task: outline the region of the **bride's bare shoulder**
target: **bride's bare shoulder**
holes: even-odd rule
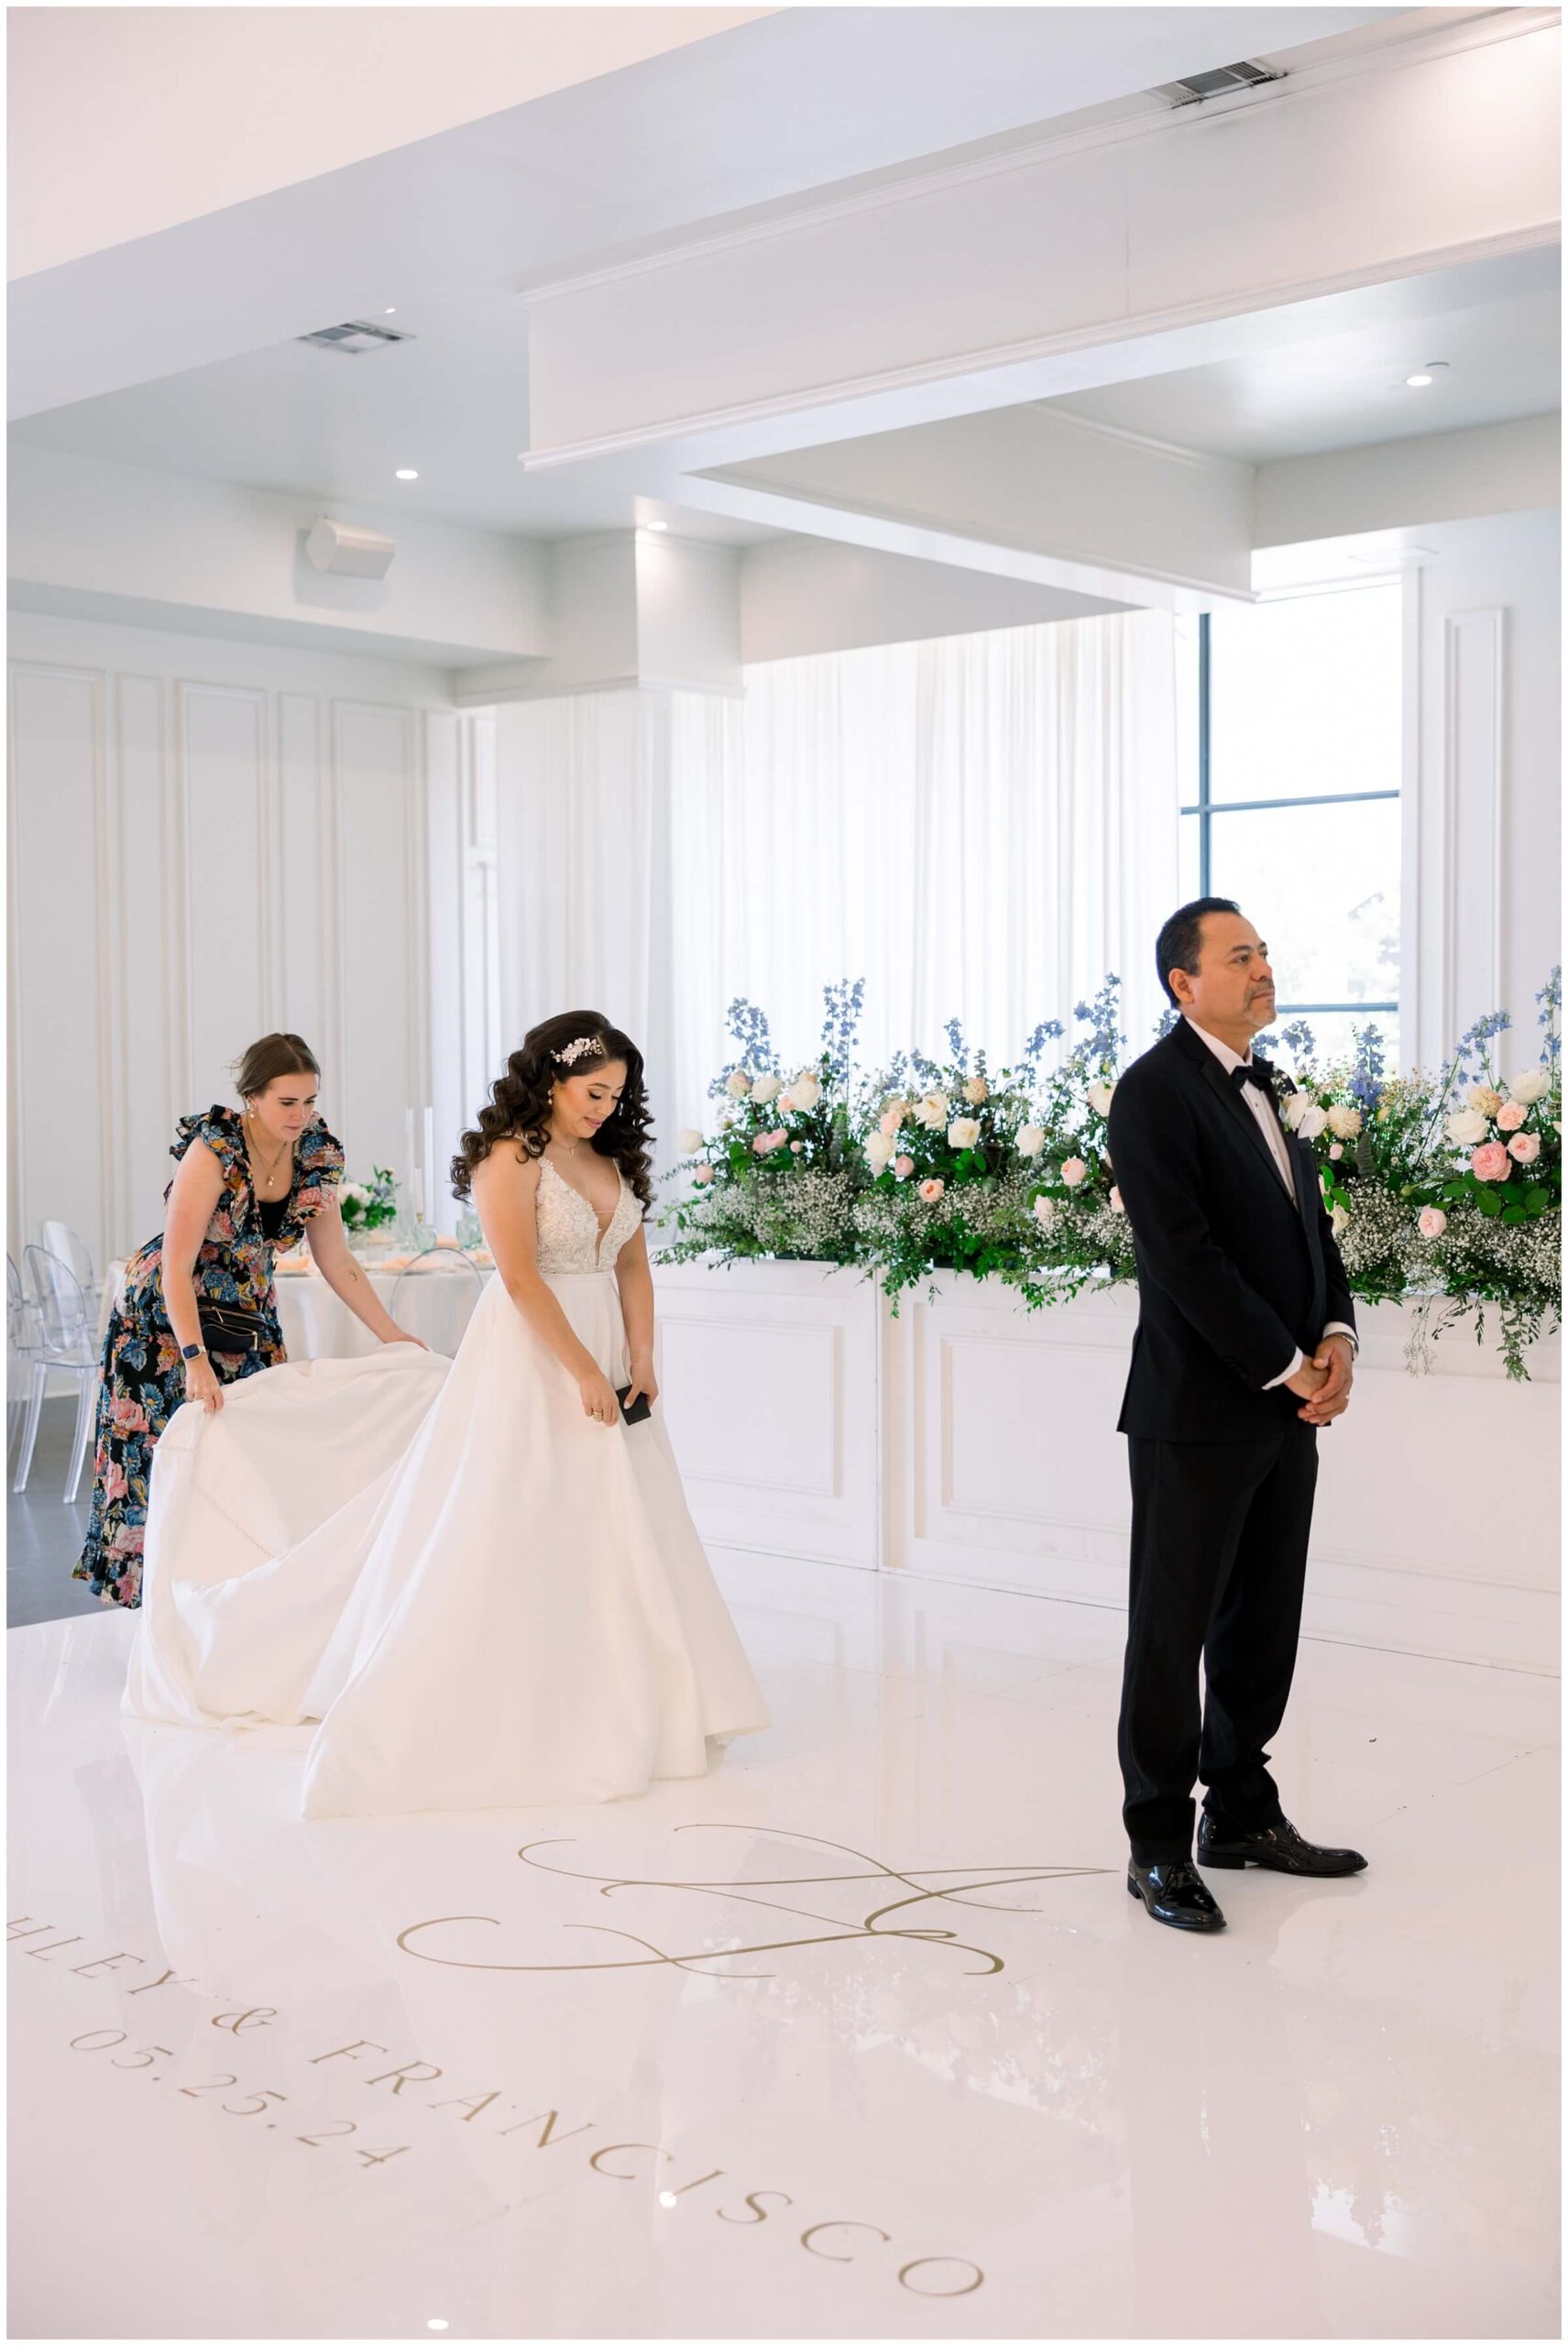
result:
[[[542,1160],[530,1156],[517,1138],[509,1136],[498,1142],[473,1172],[472,1188],[477,1204],[488,1200],[497,1203],[534,1200],[542,1176]]]

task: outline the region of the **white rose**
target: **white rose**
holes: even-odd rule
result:
[[[780,1113],[793,1113],[797,1103],[792,1091],[784,1091],[778,1095],[777,1103]]]
[[[1452,1113],[1447,1121],[1446,1129],[1449,1138],[1459,1146],[1473,1146],[1482,1144],[1488,1137],[1488,1118],[1477,1109],[1464,1109]]]
[[[739,1100],[750,1095],[751,1089],[751,1080],[742,1069],[738,1069],[727,1079],[725,1089],[730,1097]]]
[[[368,1203],[370,1192],[365,1185],[345,1181],[339,1184],[339,1200],[363,1205]]]
[[[1036,1219],[1044,1226],[1048,1227],[1055,1218],[1057,1208],[1056,1201],[1047,1196],[1041,1195],[1035,1200],[1033,1209]]]
[[[692,1154],[703,1146],[704,1136],[700,1130],[686,1127],[676,1135],[676,1150],[683,1155]]]
[[[1044,1148],[1046,1136],[1044,1129],[1031,1123],[1021,1127],[1015,1136],[1015,1146],[1019,1154],[1027,1158],[1036,1157]]]
[[[1124,1213],[1124,1205],[1118,1187],[1113,1186],[1109,1200],[1112,1210],[1118,1213]]]
[[[1328,1127],[1341,1141],[1354,1137],[1362,1131],[1363,1120],[1360,1110],[1351,1105],[1336,1103],[1329,1109],[1327,1116]]]
[[[947,1095],[939,1091],[935,1091],[921,1099],[916,1109],[916,1119],[925,1128],[934,1130],[941,1129],[948,1123],[950,1102]]]
[[[907,1102],[900,1100],[893,1102],[884,1110],[879,1120],[879,1129],[883,1134],[894,1137],[911,1113]]]
[[[1335,1205],[1331,1215],[1331,1222],[1333,1234],[1337,1239],[1349,1225],[1350,1218],[1348,1211],[1342,1205]]]
[[[1306,1095],[1298,1091],[1294,1091],[1285,1096],[1280,1110],[1282,1119],[1288,1128],[1293,1132],[1297,1131],[1310,1102]]]
[[[969,1104],[979,1105],[986,1102],[990,1095],[989,1084],[982,1078],[972,1078],[964,1084],[964,1098]]]
[[[1315,1139],[1327,1128],[1329,1118],[1327,1113],[1319,1105],[1312,1103],[1304,1107],[1294,1127],[1299,1136],[1308,1140]]]
[[[863,1154],[873,1175],[879,1175],[887,1168],[896,1151],[895,1140],[879,1131],[870,1135],[864,1144]]]
[[[817,1106],[821,1097],[821,1086],[817,1079],[808,1071],[802,1071],[790,1087],[795,1108],[801,1111],[809,1111]]]
[[[958,1118],[948,1128],[948,1141],[954,1149],[962,1150],[973,1148],[979,1142],[981,1135],[980,1123],[972,1118]]]
[[[1087,1095],[1089,1105],[1102,1117],[1108,1115],[1115,1087],[1113,1083],[1099,1081],[1090,1087]]]
[[[765,1104],[777,1098],[783,1087],[780,1079],[776,1076],[765,1074],[757,1079],[752,1091],[752,1096],[760,1103]]]
[[[1508,1083],[1509,1097],[1527,1107],[1546,1096],[1550,1089],[1550,1080],[1543,1070],[1531,1069],[1515,1077]]]

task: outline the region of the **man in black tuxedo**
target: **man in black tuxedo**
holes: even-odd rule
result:
[[[1284,1818],[1265,1749],[1283,1718],[1295,1665],[1317,1464],[1317,1432],[1348,1405],[1357,1339],[1346,1274],[1323,1206],[1310,1144],[1295,1137],[1279,1116],[1279,1095],[1294,1088],[1251,1051],[1252,1037],[1274,1020],[1275,988],[1266,946],[1232,901],[1208,896],[1180,908],[1163,926],[1156,948],[1161,982],[1180,1017],[1116,1084],[1109,1113],[1109,1154],[1137,1255],[1140,1314],[1119,1426],[1129,1438],[1133,1507],[1130,1611],[1119,1738],[1131,1858],[1127,1886],[1158,1922],[1195,1931],[1223,1928],[1224,1916],[1192,1863],[1195,1779],[1207,1786],[1196,1857],[1203,1867],[1262,1866],[1309,1876],[1353,1874],[1366,1863],[1356,1851],[1314,1847]],[[1200,1711],[1199,1661],[1203,1661],[1207,1699]]]

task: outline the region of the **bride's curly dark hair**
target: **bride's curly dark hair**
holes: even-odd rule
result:
[[[619,1060],[626,1066],[626,1083],[615,1110],[593,1137],[594,1152],[616,1161],[630,1189],[646,1210],[654,1203],[649,1142],[652,1130],[641,1054],[628,1036],[597,1012],[589,1010],[561,1014],[532,1028],[492,1086],[489,1099],[478,1112],[477,1128],[464,1132],[451,1168],[452,1189],[458,1198],[470,1197],[474,1170],[503,1139],[515,1138],[531,1158],[543,1155],[554,1081],[588,1072],[598,1063]],[[593,1047],[564,1063],[560,1055],[586,1037]]]

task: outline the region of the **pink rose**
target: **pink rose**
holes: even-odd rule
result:
[[[1517,1130],[1507,1146],[1508,1154],[1520,1165],[1531,1164],[1539,1157],[1541,1144],[1538,1135]]]
[[[1419,1219],[1419,1227],[1421,1237],[1430,1241],[1440,1238],[1447,1228],[1447,1216],[1440,1208],[1430,1205],[1421,1210]]]
[[[1063,1163],[1061,1168],[1061,1178],[1068,1187],[1073,1188],[1081,1183],[1089,1171],[1086,1162],[1077,1157],[1070,1157]]]
[[[804,1143],[798,1140],[790,1142],[791,1153],[801,1155],[804,1151]]]
[[[915,1171],[915,1161],[906,1155],[900,1155],[895,1161],[894,1169],[898,1179],[906,1179]]]
[[[928,1203],[938,1201],[944,1193],[945,1184],[942,1179],[933,1178],[926,1180],[920,1186],[918,1193],[922,1200]]]
[[[1516,1101],[1509,1101],[1500,1105],[1496,1114],[1496,1121],[1500,1130],[1507,1133],[1516,1133],[1525,1123],[1528,1113],[1527,1106]]]
[[[1124,1212],[1124,1208],[1118,1186],[1112,1186],[1109,1201],[1113,1211],[1119,1213]]]
[[[1508,1179],[1511,1169],[1508,1150],[1502,1143],[1494,1141],[1484,1144],[1474,1150],[1471,1158],[1471,1169],[1478,1179],[1489,1181]]]
[[[895,1136],[904,1120],[904,1114],[902,1109],[890,1109],[883,1113],[879,1120],[879,1129],[882,1134],[889,1137]]]
[[[711,1166],[705,1164],[696,1168],[693,1175],[694,1183],[704,1187],[713,1180],[713,1169]]]

